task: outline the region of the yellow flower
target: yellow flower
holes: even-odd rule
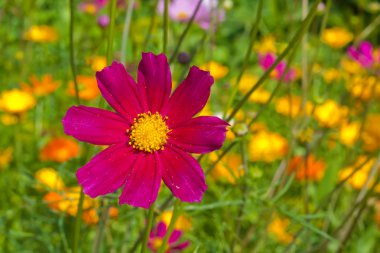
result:
[[[79,95],[80,99],[87,100],[91,100],[96,98],[100,93],[100,92],[98,88],[96,78],[95,78],[91,76],[87,76],[79,75],[78,77],[77,75],[77,80],[79,88]],[[70,80],[68,90],[69,95],[73,96],[74,98],[75,94],[75,89],[74,82]]]
[[[174,226],[174,229],[183,231],[187,231],[191,229],[192,228],[192,224],[190,219],[183,215],[180,215],[177,219],[177,220]],[[168,227],[170,223],[173,213],[172,211],[166,211],[162,213],[161,219],[164,224],[165,222],[166,227]]]
[[[360,127],[360,123],[358,122],[350,122],[352,123],[347,123],[343,124],[339,130],[339,139],[341,143],[345,145],[350,147],[354,145],[357,140],[359,136]]]
[[[372,98],[380,98],[380,83],[376,77],[372,76],[366,76],[356,75],[351,78],[348,78],[347,82],[346,83],[346,87],[350,93],[352,97],[367,101]]]
[[[380,114],[369,114],[367,118],[365,123],[362,135],[363,145],[365,150],[371,152],[372,152],[380,148]]]
[[[11,148],[7,148],[3,150],[0,150],[0,170],[1,170],[7,167],[12,160],[13,149]]]
[[[260,132],[254,133],[250,141],[249,146],[249,150],[250,158],[254,161],[258,161],[271,162],[282,158],[287,153],[288,149],[288,144],[286,139],[279,134],[270,132],[266,130],[261,130]]]
[[[216,180],[225,180],[230,183],[232,184],[236,184],[236,179],[243,175],[243,171],[241,158],[239,155],[230,153],[232,154],[228,154],[221,159],[216,165],[211,172],[211,177],[215,179]],[[216,152],[210,153],[210,160],[213,162],[217,161],[218,157],[216,153],[214,153]]]
[[[65,187],[65,185],[62,178],[58,175],[57,171],[52,168],[44,168],[39,170],[35,173],[35,177],[38,182],[44,186],[49,188],[51,190],[62,191]]]
[[[59,85],[59,81],[54,81],[51,75],[47,74],[42,77],[41,81],[34,75],[33,74],[30,78],[31,85],[25,83],[21,83],[21,86],[24,91],[28,92],[37,96],[44,96],[49,94],[53,92],[57,89]]]
[[[278,98],[275,102],[276,106],[275,108],[276,112],[280,114],[285,116],[289,116],[289,115],[293,118],[299,116],[301,113],[302,102],[302,98],[298,96],[291,95],[289,98],[289,96],[285,96]],[[312,105],[308,100],[305,105],[306,114],[310,114],[312,110]]]
[[[346,117],[348,113],[348,108],[343,106],[338,105],[335,101],[331,100],[327,100],[326,102],[316,107],[314,114],[315,119],[317,120],[322,127],[333,128],[331,127],[336,127],[343,123],[346,119]]]
[[[78,143],[71,139],[70,139],[63,137],[58,137],[50,140],[41,150],[40,155],[40,159],[44,161],[66,162],[67,161],[79,155],[79,147]]]
[[[100,56],[94,56],[89,59],[88,62],[89,63],[92,70],[95,71],[99,71],[106,67],[107,65],[106,57]]]
[[[273,35],[269,35],[262,38],[259,43],[258,43],[254,46],[254,50],[259,53],[264,54],[271,53],[275,53],[277,52],[276,41],[274,36]]]
[[[11,114],[3,114],[1,117],[1,121],[3,125],[8,126],[17,124],[18,120],[18,119],[17,115]]]
[[[255,76],[250,74],[244,74],[241,78],[241,79],[238,86],[239,90],[242,94],[246,94],[252,87],[257,81],[259,79]],[[268,100],[269,99],[271,94],[263,88],[261,87],[260,87],[254,91],[249,98],[249,101],[260,104],[265,104]],[[235,78],[230,81],[235,84],[237,80]]]
[[[215,80],[218,80],[226,76],[229,71],[229,70],[227,67],[220,64],[214,61],[211,61],[207,63],[200,66],[199,68],[205,71],[209,71],[212,76],[213,76]]]
[[[278,241],[284,244],[288,244],[293,241],[293,236],[288,232],[287,231],[290,224],[290,220],[289,219],[276,217],[273,220],[269,225],[267,229],[269,233],[275,237]]]
[[[25,112],[30,109],[34,107],[36,102],[33,96],[27,92],[17,89],[11,89],[13,90],[4,91],[0,96],[0,110],[2,110],[9,113],[18,114]]]
[[[53,42],[57,40],[57,33],[55,29],[49,26],[43,25],[41,26],[34,26],[30,27],[28,31],[24,34],[24,39],[31,41],[38,42]]]
[[[349,43],[353,39],[353,35],[350,32],[343,28],[339,27],[332,27],[334,28],[329,28],[324,30],[321,38],[323,42],[333,48],[338,49],[343,47]]]
[[[348,74],[363,74],[364,72],[363,68],[361,66],[358,62],[347,58],[343,58],[341,62],[342,69]]]
[[[331,68],[324,71],[323,76],[324,81],[328,84],[339,81],[339,80],[341,77],[340,71],[334,68]]]

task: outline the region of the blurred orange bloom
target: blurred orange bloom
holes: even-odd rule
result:
[[[218,180],[224,180],[232,184],[236,184],[236,179],[243,175],[242,161],[240,156],[236,154],[231,153],[226,155],[216,164],[216,165],[213,169],[210,174],[213,179]],[[215,152],[211,152],[209,157],[212,162],[215,162],[218,158],[217,154]]]
[[[208,71],[210,72],[211,76],[213,76],[215,80],[221,79],[222,78],[228,74],[229,70],[227,67],[220,64],[214,61],[211,61],[207,63],[200,66],[199,68],[203,70]]]
[[[91,100],[97,97],[100,93],[97,83],[96,78],[92,76],[87,76],[79,75],[78,77],[77,75],[77,80],[79,88],[79,95],[80,99],[87,100]],[[73,96],[74,98],[75,94],[75,89],[74,82],[70,80],[68,91],[69,95]]]
[[[46,161],[65,162],[79,155],[79,147],[78,143],[71,139],[70,139],[63,137],[58,137],[52,139],[44,146],[40,152],[40,158],[42,161]]]
[[[249,145],[249,150],[250,158],[254,161],[258,161],[271,162],[280,159],[284,157],[288,151],[288,144],[286,139],[279,134],[270,132],[266,130],[262,130],[252,135]]]
[[[295,178],[299,181],[307,180],[314,181],[318,181],[322,179],[326,166],[324,161],[320,160],[316,160],[316,159],[313,154],[312,154],[307,157],[306,162],[305,161],[304,157],[298,156],[293,157],[288,166],[288,172],[291,173],[295,173]]]
[[[369,114],[365,122],[363,131],[362,135],[363,145],[365,150],[371,152],[380,149],[380,114]]]
[[[329,28],[324,30],[322,34],[321,41],[333,48],[338,49],[343,47],[349,43],[353,39],[353,35],[350,32],[343,28],[339,27],[332,27],[334,28]]]
[[[7,167],[12,160],[13,156],[13,149],[9,147],[5,149],[0,149],[0,170],[1,170]]]
[[[189,218],[184,215],[180,215],[177,219],[177,220],[174,226],[174,229],[183,231],[187,231],[191,229],[192,228],[192,224],[190,218]],[[161,220],[167,227],[169,226],[173,213],[172,211],[166,211],[162,213]]]
[[[365,101],[367,101],[372,98],[380,98],[380,82],[377,77],[371,76],[366,76],[356,75],[349,78],[347,78],[346,85],[347,90],[348,90],[352,97]]]
[[[269,233],[275,237],[278,241],[284,244],[288,244],[293,241],[293,236],[288,232],[287,231],[290,224],[290,220],[289,219],[276,217],[273,220],[269,225],[267,229]]]
[[[278,98],[275,102],[276,106],[275,108],[276,112],[285,116],[290,116],[293,118],[298,116],[301,114],[302,106],[302,98],[299,96],[290,95],[292,96],[288,97],[290,96],[285,96]],[[311,113],[312,109],[312,105],[308,100],[305,105],[306,114],[308,115]]]
[[[51,75],[50,74],[46,74],[41,78],[41,82],[35,75],[30,76],[30,81],[31,85],[30,85],[26,83],[21,83],[21,87],[24,91],[28,92],[37,96],[44,96],[49,94],[53,92],[57,89],[59,85],[59,81],[54,81]]]
[[[28,31],[24,34],[24,39],[35,42],[54,42],[57,40],[58,36],[56,30],[52,27],[44,25],[40,26],[31,26]]]
[[[338,105],[334,100],[328,99],[330,100],[328,100],[322,104],[317,106],[314,112],[314,116],[321,126],[324,127],[331,128],[336,127],[340,125],[346,121],[346,117],[348,114],[348,109],[347,107]]]
[[[88,59],[88,63],[89,63],[92,70],[95,71],[99,71],[106,67],[107,66],[107,62],[106,57],[100,56],[94,56]]]

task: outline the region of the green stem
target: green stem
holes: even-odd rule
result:
[[[172,63],[177,55],[178,52],[180,47],[181,46],[183,41],[189,30],[198,12],[203,1],[204,0],[199,0],[197,4],[196,8],[193,13],[190,19],[187,24],[185,29],[182,33],[177,44],[175,49],[171,57],[169,62]]]
[[[168,32],[168,8],[169,0],[165,0],[164,7],[164,12],[163,29],[163,52],[166,56],[167,52],[167,48]]]
[[[110,8],[110,23],[108,36],[107,49],[107,64],[110,64],[112,60],[112,51],[114,32],[115,21],[116,9],[116,0],[112,0]]]
[[[154,204],[153,202],[149,209],[147,225],[145,230],[144,237],[142,241],[141,253],[145,253],[147,248],[147,245],[149,237],[153,222],[154,216]]]
[[[79,88],[76,76],[75,62],[74,55],[74,12],[75,8],[74,4],[74,0],[70,0],[70,26],[69,30],[70,38],[70,62],[71,70],[74,82],[75,92],[75,97],[77,106],[78,105],[80,104],[79,92]]]
[[[146,35],[143,46],[143,49],[146,49],[147,46],[152,34],[154,28],[156,15],[157,9],[158,4],[159,0],[155,0],[155,1],[152,12],[152,16],[150,20],[149,28],[148,29],[148,33]]]
[[[74,235],[73,242],[72,253],[76,253],[78,252],[78,248],[80,232],[82,217],[83,212],[83,208],[84,196],[83,187],[81,187],[80,192],[80,196],[78,204],[76,218],[75,217]]]
[[[177,198],[174,204],[174,207],[171,219],[165,236],[164,238],[161,246],[157,252],[158,253],[164,253],[166,249],[169,239],[174,229],[175,224],[180,214],[182,209],[180,207],[181,201],[178,199]]]
[[[124,26],[122,37],[121,57],[121,62],[124,64],[126,61],[126,55],[127,45],[129,34],[129,30],[131,22],[132,12],[133,14],[133,8],[135,1],[136,0],[130,0],[128,3],[128,7],[126,13],[125,21]]]
[[[299,29],[286,48],[279,56],[274,63],[261,77],[256,83],[234,107],[233,110],[226,120],[229,121],[232,119],[249,98],[253,92],[263,84],[277,65],[285,58],[294,47],[294,46],[298,44],[297,42],[301,40],[304,34],[310,25],[312,20],[313,20],[317,10],[317,7],[321,0],[316,0],[314,4],[305,20],[303,21],[300,29]]]

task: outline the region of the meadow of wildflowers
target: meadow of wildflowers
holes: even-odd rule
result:
[[[380,3],[374,0],[346,1],[318,0],[81,0],[54,1],[44,0],[2,0],[0,4],[0,46],[2,54],[0,102],[0,252],[65,252],[70,253],[133,252],[176,253],[180,252],[281,253],[301,252],[380,253]]]

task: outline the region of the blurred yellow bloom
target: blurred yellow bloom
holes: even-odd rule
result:
[[[100,71],[107,66],[107,62],[106,57],[100,56],[95,56],[90,58],[89,57],[88,63],[89,63],[92,70],[95,71]]]
[[[329,28],[324,30],[322,34],[321,41],[333,48],[338,49],[343,47],[349,43],[351,40],[352,42],[353,37],[352,33],[351,33],[345,29],[340,27],[332,27],[334,28]]]
[[[240,155],[235,154],[231,153],[224,156],[216,165],[213,169],[210,174],[213,179],[218,180],[224,180],[232,184],[236,184],[236,179],[243,175],[243,171],[242,162]],[[213,162],[217,161],[218,157],[216,153],[214,153],[216,152],[210,153],[210,160]]]
[[[17,114],[25,112],[30,109],[34,107],[36,102],[33,96],[27,92],[17,89],[11,89],[13,90],[4,91],[0,96],[0,110],[2,110],[9,113]]]
[[[242,94],[246,94],[253,86],[257,81],[259,79],[255,76],[250,74],[245,74],[241,77],[238,88],[239,90]],[[261,87],[260,87],[254,91],[249,98],[249,101],[260,104],[265,104],[269,99],[271,94],[263,88]],[[230,81],[235,84],[237,80],[235,78]]]
[[[352,77],[347,79],[346,83],[346,87],[352,97],[367,101],[372,98],[380,98],[380,82],[377,77],[371,76],[366,76],[356,75]]]
[[[275,103],[276,107],[275,108],[276,112],[282,115],[289,116],[293,118],[298,116],[301,114],[302,106],[302,98],[299,96],[290,95],[292,96],[288,97],[290,96],[284,96],[277,99],[276,99]],[[313,106],[308,100],[305,105],[306,114],[308,115],[311,113]]]
[[[375,163],[375,159],[370,159],[370,160],[366,162],[368,158],[364,156],[360,156],[354,164],[345,168],[341,171],[340,170],[339,176],[340,180],[344,180],[353,173],[354,173],[347,181],[347,183],[353,187],[355,189],[361,189],[364,185],[368,178],[369,174]],[[369,183],[369,187],[373,186],[373,181],[372,179]],[[361,164],[363,166],[360,168]]]
[[[10,114],[6,113],[8,114],[3,114],[1,117],[1,123],[6,126],[14,125],[17,124],[18,120],[18,119],[17,115],[11,114]]]
[[[79,75],[78,77],[77,75],[77,80],[79,88],[79,95],[80,99],[87,100],[91,100],[96,98],[100,93],[99,89],[98,88],[96,78],[92,76],[87,76]],[[69,95],[73,96],[74,98],[75,94],[75,89],[74,82],[70,80],[68,91]]]
[[[287,231],[290,224],[290,220],[289,219],[276,217],[273,220],[269,225],[267,229],[269,233],[275,237],[278,241],[284,244],[288,244],[293,241],[293,236],[288,232]]]
[[[363,68],[361,66],[358,62],[347,58],[343,58],[341,62],[342,69],[348,74],[363,74],[364,72]]]
[[[277,52],[276,41],[274,36],[273,35],[269,35],[264,37],[254,46],[254,50],[259,53],[264,54],[271,53],[275,53]]]
[[[325,70],[323,74],[323,78],[324,80],[327,84],[331,84],[331,83],[339,81],[341,77],[341,74],[339,70],[334,68],[330,68],[330,69]]]
[[[79,155],[79,146],[77,142],[71,139],[70,139],[63,137],[52,138],[41,150],[40,153],[40,159],[44,161],[66,162],[67,161]]]
[[[199,68],[205,71],[209,71],[211,75],[212,76],[213,76],[215,80],[221,79],[222,78],[228,74],[229,70],[227,67],[220,64],[214,61],[211,61],[207,63],[200,66]]]
[[[9,147],[3,150],[0,150],[0,170],[1,170],[7,167],[12,160],[13,156],[13,149]]]
[[[317,106],[314,112],[314,116],[321,126],[324,127],[331,128],[336,127],[345,122],[346,118],[348,114],[348,108],[343,106],[338,105],[335,101],[334,101],[330,99],[324,103],[320,105]]]
[[[380,149],[380,114],[369,114],[367,118],[365,123],[362,135],[363,145],[365,150],[371,152]]]
[[[350,123],[345,123],[340,127],[339,132],[339,139],[341,143],[345,145],[350,147],[354,145],[358,138],[359,138],[360,124],[359,122],[352,122]]]
[[[35,177],[38,182],[42,185],[49,188],[51,190],[62,191],[65,187],[65,185],[62,178],[59,175],[57,171],[52,168],[44,168],[39,170],[35,173]]]
[[[250,158],[254,161],[258,161],[271,162],[283,158],[286,154],[288,150],[288,144],[286,139],[279,134],[270,132],[265,130],[262,130],[252,135],[249,145],[249,150]]]
[[[46,74],[41,78],[41,82],[34,74],[30,78],[30,85],[26,83],[21,83],[21,87],[24,91],[28,92],[37,96],[44,96],[49,94],[53,92],[57,89],[59,85],[59,81],[54,81],[51,75],[50,74]]]
[[[180,215],[177,219],[177,220],[174,226],[174,229],[183,231],[187,231],[191,229],[192,228],[192,224],[190,219],[183,215]],[[164,223],[165,223],[166,227],[170,227],[169,226],[173,213],[172,211],[166,211],[162,213],[161,217],[161,221]]]
[[[58,37],[57,34],[56,30],[52,27],[44,25],[40,26],[31,26],[28,31],[24,34],[24,39],[31,41],[38,42],[52,42],[56,41]]]

